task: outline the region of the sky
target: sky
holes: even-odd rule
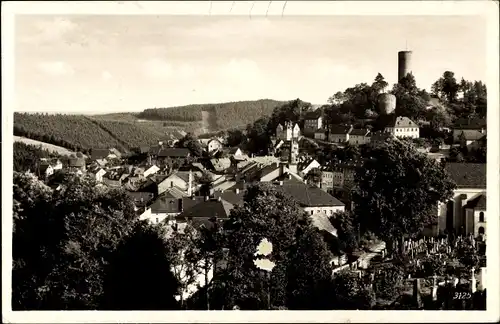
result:
[[[60,112],[65,113],[104,113],[141,111],[147,108],[261,99],[289,100],[298,98],[316,104],[324,104],[332,94],[362,82],[371,83],[377,74],[381,73],[391,85],[397,81],[397,51],[408,49],[413,51],[412,70],[419,87],[428,89],[447,70],[453,71],[458,79],[486,80],[486,21],[481,16],[283,16],[256,17],[240,16],[205,16],[89,15],[85,16],[17,15],[15,22],[15,81],[16,111]]]

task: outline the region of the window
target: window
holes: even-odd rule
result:
[[[484,222],[485,221],[484,218],[484,212],[480,212],[479,217],[479,222]]]
[[[156,218],[156,223],[160,222],[159,221],[159,218]]]
[[[480,226],[482,227],[479,227],[478,232],[480,235],[484,235],[485,234],[485,230],[484,227]]]
[[[313,215],[314,211],[312,209],[311,211],[311,215]]]

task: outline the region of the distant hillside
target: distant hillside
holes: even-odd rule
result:
[[[264,99],[266,100],[236,102],[217,104],[193,105],[180,107],[147,109],[140,113],[118,113],[98,115],[82,115],[14,113],[14,135],[62,147],[72,151],[80,151],[87,154],[91,148],[107,148],[114,147],[123,152],[127,152],[132,148],[142,145],[151,145],[164,138],[166,134],[179,129],[197,134],[211,133],[234,128],[241,128],[265,115],[271,115],[275,107],[282,105],[284,102]]]
[[[275,107],[280,106],[286,102],[265,99],[254,101],[245,101],[214,104],[189,105],[185,106],[166,108],[159,108],[147,109],[137,115],[138,119],[168,121],[189,122],[202,121],[202,127],[209,131],[217,131],[241,127],[253,122],[264,115],[271,115]]]

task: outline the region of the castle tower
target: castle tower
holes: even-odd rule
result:
[[[411,68],[412,56],[412,51],[401,51],[399,52],[398,53],[398,81],[400,80],[408,74],[412,72]]]

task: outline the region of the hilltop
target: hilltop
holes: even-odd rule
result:
[[[141,145],[152,145],[174,130],[181,129],[198,135],[210,132],[215,132],[235,128],[242,128],[263,116],[272,114],[274,108],[286,102],[265,99],[254,101],[247,101],[212,104],[191,105],[167,108],[151,108],[138,113],[117,113],[97,115],[79,115],[32,113],[14,113],[14,135],[59,146],[72,151],[81,151],[86,153],[92,148],[105,148],[114,147],[124,152]]]

